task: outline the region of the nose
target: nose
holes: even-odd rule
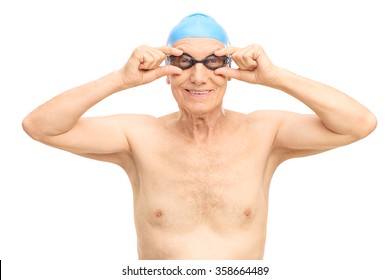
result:
[[[192,71],[191,76],[191,82],[198,85],[206,82],[208,78],[208,72],[210,72],[210,70],[205,67],[202,63],[196,63],[190,70]]]

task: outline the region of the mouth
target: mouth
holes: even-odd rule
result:
[[[210,93],[212,91],[210,90],[190,90],[186,89],[187,92],[192,95],[199,96],[204,96]]]

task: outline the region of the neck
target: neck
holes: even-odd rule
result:
[[[211,137],[217,133],[225,122],[227,118],[226,113],[221,107],[220,109],[206,114],[192,114],[186,111],[182,110],[178,113],[178,122],[180,126],[184,133],[197,142],[206,143],[210,140]]]

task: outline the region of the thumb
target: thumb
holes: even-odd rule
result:
[[[175,66],[171,65],[167,65],[163,66],[159,66],[156,70],[155,68],[156,72],[157,78],[160,78],[164,76],[171,75],[177,75],[181,74],[183,70]]]
[[[177,75],[181,74],[183,70],[177,67],[171,65],[167,65],[165,66],[160,66],[155,69],[151,70],[147,70],[144,75],[145,75],[145,78],[150,81],[158,79],[164,76],[171,75]]]
[[[235,69],[228,67],[223,67],[215,70],[215,74],[225,76],[223,77],[229,78],[233,78],[239,80],[241,79],[241,72],[239,69]]]

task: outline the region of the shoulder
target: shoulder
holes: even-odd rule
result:
[[[228,117],[231,122],[234,123],[240,127],[248,129],[249,133],[251,131],[258,133],[259,132],[264,132],[277,131],[283,121],[284,120],[289,118],[293,113],[285,111],[275,110],[262,110],[254,111],[250,113],[246,114],[228,110],[225,110]]]
[[[141,114],[120,114],[103,117],[113,123],[121,125],[128,129],[125,130],[149,130],[155,128],[162,128],[166,126],[170,122],[177,119],[177,112],[162,116],[156,117],[151,115]]]
[[[249,114],[248,113],[248,118],[252,124],[264,126],[269,127],[274,127],[279,130],[281,127],[286,125],[291,126],[304,122],[308,120],[312,120],[315,115],[311,114],[305,114],[287,111],[277,110],[263,110],[259,111],[255,111]]]
[[[131,140],[140,135],[147,135],[153,133],[159,126],[159,119],[151,115],[139,114],[116,114],[113,115],[95,118],[97,122],[101,123],[105,123],[107,128],[114,129],[118,131],[122,131],[126,136],[130,140]],[[109,133],[106,137],[110,137]]]
[[[277,120],[286,118],[294,114],[296,114],[292,112],[279,110],[259,110],[249,113],[248,116],[249,118],[255,121],[258,120],[266,119],[271,120]]]
[[[120,122],[126,122],[135,120],[143,122],[150,122],[156,120],[157,118],[153,116],[144,114],[118,114],[109,116],[107,117],[112,119]]]
[[[273,143],[274,147],[278,147],[278,139],[287,133],[281,133],[287,129],[299,134],[302,127],[295,125],[303,121],[300,114],[293,112],[278,110],[261,110],[259,111],[255,111],[249,114],[248,115],[248,122],[250,130],[257,138],[262,140],[267,139]],[[287,132],[289,138],[292,134]]]
[[[285,120],[292,117],[295,113],[290,112],[286,111],[276,110],[258,110],[260,111],[255,111],[248,114],[248,120],[252,125],[271,128],[270,127],[278,128],[281,123]]]
[[[153,125],[158,123],[158,118],[155,117],[151,115],[139,114],[115,114],[117,115],[106,116],[108,117],[103,117],[115,124],[121,125],[125,128],[132,129],[146,127]]]

